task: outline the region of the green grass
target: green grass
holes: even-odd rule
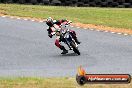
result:
[[[74,22],[79,22],[87,24],[92,24],[103,25],[111,27],[124,28],[128,29],[132,29],[132,9],[130,8],[104,8],[82,7],[64,7],[50,6],[32,5],[26,5],[8,4],[0,4],[0,12],[3,13],[10,15],[16,16],[29,17],[42,18],[46,18],[50,16],[56,19],[65,18],[66,18],[73,21]]]
[[[86,84],[83,86],[81,86],[77,84],[75,79],[74,78],[70,78],[64,77],[66,78],[0,78],[0,88],[132,88],[132,83],[128,84]]]

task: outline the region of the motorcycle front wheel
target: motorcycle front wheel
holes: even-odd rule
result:
[[[73,40],[70,45],[72,46],[74,52],[78,54],[79,56],[80,54],[80,52],[76,46],[76,45]]]

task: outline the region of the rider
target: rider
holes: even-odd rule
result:
[[[60,20],[54,20],[50,17],[48,17],[46,21],[46,24],[50,27],[46,30],[48,31],[48,35],[51,39],[52,37],[56,32],[56,30],[60,30],[61,28],[61,24],[65,22],[67,23],[71,23],[72,22],[64,19]],[[57,36],[55,41],[55,45],[62,50],[64,51],[60,54],[64,54],[68,53],[68,49],[67,51],[64,46],[60,44],[60,36]],[[70,29],[70,33],[77,44],[81,44],[80,43],[77,38],[76,35],[75,31],[71,30]]]

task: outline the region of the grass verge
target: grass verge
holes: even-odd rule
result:
[[[86,24],[91,24],[102,25],[112,27],[121,28],[132,29],[132,9],[130,8],[104,8],[82,7],[64,7],[50,6],[32,5],[27,5],[9,4],[0,4],[0,13],[2,14],[16,16],[29,17],[42,18],[46,18],[50,16],[56,19],[65,18],[72,20],[74,22],[78,22]]]
[[[70,78],[64,77],[66,78],[0,78],[0,88],[132,88],[132,83],[128,84],[86,84],[83,86],[78,85],[75,80],[74,78]]]

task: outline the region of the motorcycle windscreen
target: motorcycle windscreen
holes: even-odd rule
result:
[[[71,35],[68,33],[66,33],[64,39],[65,37],[65,40],[69,43],[71,43],[72,39]]]

